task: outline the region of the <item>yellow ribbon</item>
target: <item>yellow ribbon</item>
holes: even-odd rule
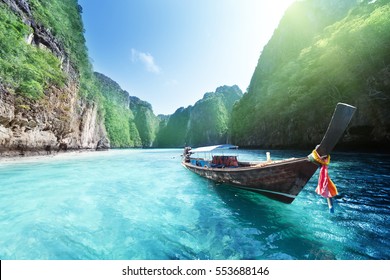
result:
[[[329,165],[330,161],[330,155],[329,155],[324,159],[318,154],[317,150],[313,149],[315,150],[313,150],[311,155],[314,160],[318,163],[322,165]]]

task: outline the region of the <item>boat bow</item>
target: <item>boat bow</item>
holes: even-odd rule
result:
[[[186,147],[183,156],[182,165],[189,170],[201,176],[219,183],[223,183],[254,192],[262,194],[276,200],[286,203],[290,203],[294,200],[316,171],[321,164],[306,157],[297,159],[295,158],[277,161],[267,161],[255,164],[246,162],[235,161],[228,157],[218,158],[219,162],[216,162],[216,158],[209,160],[203,158],[191,156],[195,153],[204,152],[202,153],[215,152],[238,147],[228,144],[222,145],[210,146],[193,149]],[[327,156],[333,149],[345,131],[353,115],[356,108],[350,105],[342,103],[338,103],[335,110],[326,132],[321,142],[315,149],[320,156]]]

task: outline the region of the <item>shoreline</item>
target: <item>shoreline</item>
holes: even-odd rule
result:
[[[89,153],[107,151],[111,149],[104,150],[100,150],[92,149],[85,148],[87,149],[69,149],[65,151],[63,150],[57,151],[53,151],[49,153],[43,150],[37,151],[27,151],[22,154],[18,151],[8,151],[5,153],[0,153],[0,163],[5,162],[12,162],[28,160],[32,160],[48,158],[61,158],[65,156],[70,156],[80,154],[84,154]]]
[[[89,148],[71,149],[55,151],[48,152],[44,150],[25,151],[22,155],[19,150],[9,150],[5,151],[0,148],[0,163],[11,162],[22,162],[31,160],[32,161],[40,159],[44,159],[61,158],[73,156],[83,154],[87,154],[97,152],[105,152],[109,151],[122,150],[122,148],[96,149]],[[340,149],[336,149],[332,153],[351,154],[383,155],[387,156],[390,155],[390,151],[386,150],[368,150]],[[262,150],[266,151],[281,150],[295,150],[300,151],[304,150],[296,149],[275,149],[253,148],[244,147],[240,150]],[[140,148],[145,150],[162,149],[182,149],[181,147],[179,148]],[[123,148],[126,149],[141,149],[139,148]]]

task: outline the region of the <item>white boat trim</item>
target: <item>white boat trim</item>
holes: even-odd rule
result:
[[[217,150],[223,150],[236,149],[239,147],[234,145],[228,144],[221,144],[223,145],[219,145],[209,146],[201,147],[193,149],[190,150],[191,154],[192,153],[209,152]]]

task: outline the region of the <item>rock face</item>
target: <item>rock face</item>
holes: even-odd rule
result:
[[[103,138],[99,140],[97,145],[96,150],[106,150],[110,148],[110,142],[108,138],[104,137]]]
[[[53,150],[59,150],[60,145],[66,145],[68,149],[92,149],[96,148],[98,141],[106,135],[104,125],[100,119],[96,105],[80,101],[77,97],[77,88],[71,86],[64,89],[59,89],[53,88],[49,89],[45,98],[37,102],[31,101],[14,95],[4,90],[0,96],[0,143],[2,155],[33,154],[45,153],[46,149],[45,147],[49,147]]]
[[[27,43],[35,44],[38,49],[44,47],[60,59],[62,71],[66,73],[67,79],[64,87],[48,86],[44,97],[38,100],[32,100],[14,93],[12,89],[0,84],[0,155],[17,155],[40,154],[62,149],[95,149],[100,139],[104,138],[106,134],[103,122],[98,113],[98,106],[93,102],[84,101],[78,97],[79,87],[79,80],[78,75],[69,61],[69,56],[49,31],[36,24],[27,1],[19,0],[3,0],[24,22],[31,27],[34,32],[27,38]]]

